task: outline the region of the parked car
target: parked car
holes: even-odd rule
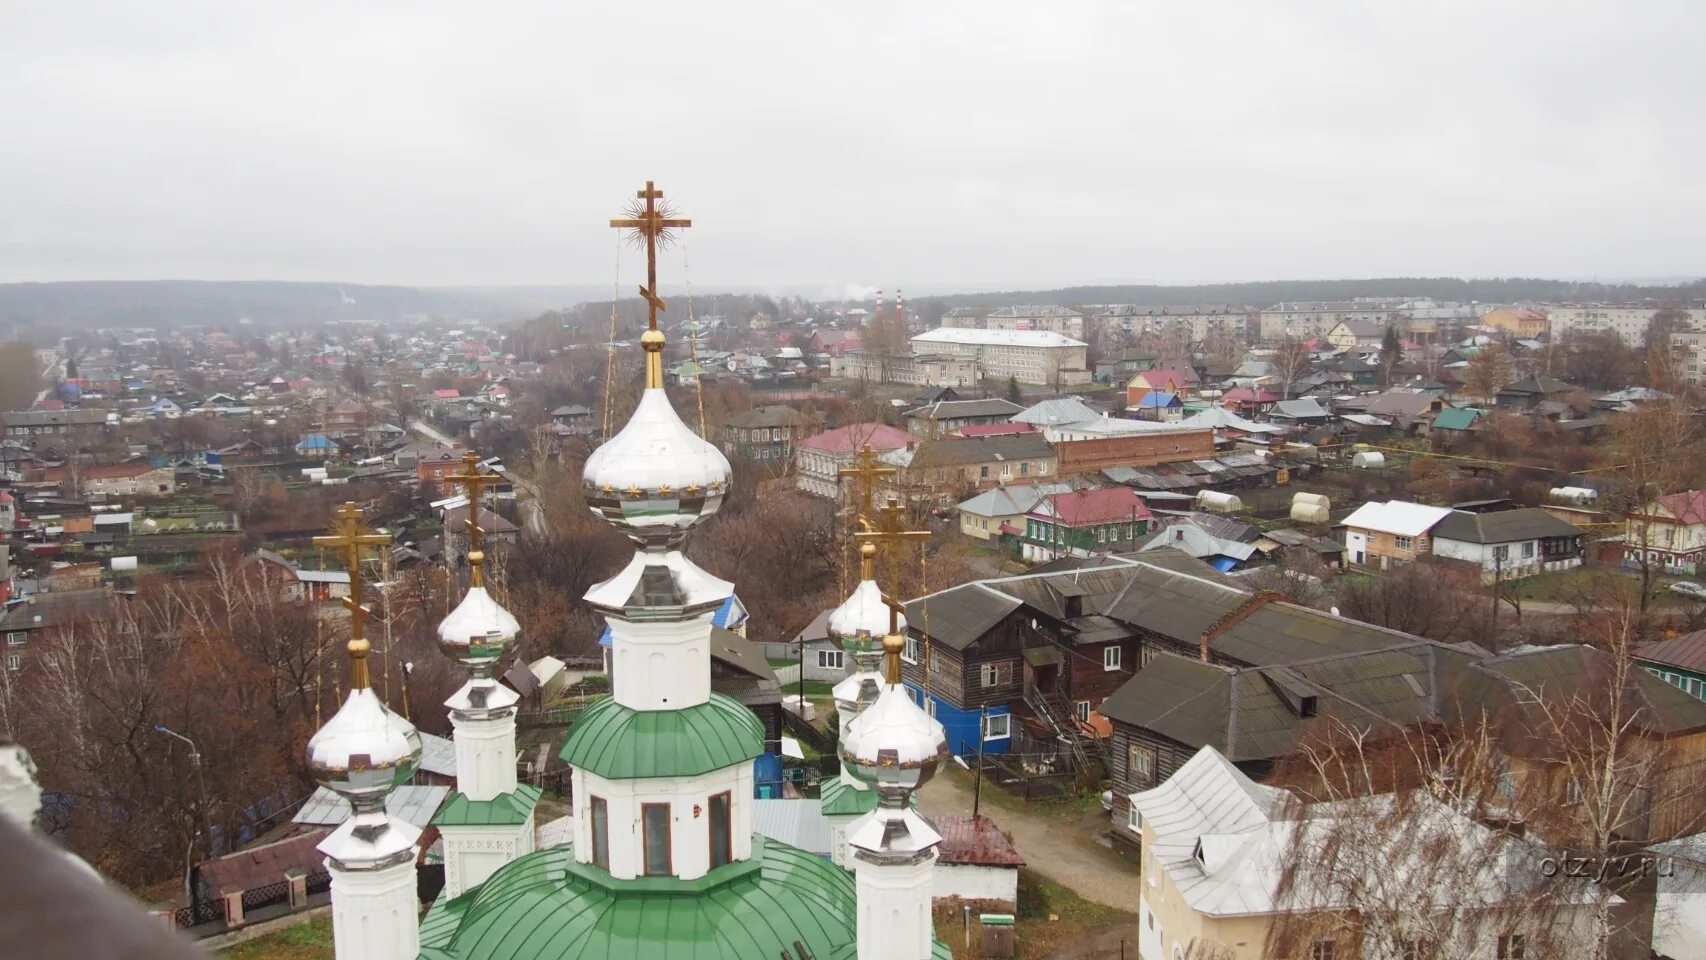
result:
[[[1669,591],[1697,600],[1706,601],[1706,587],[1698,583],[1686,581],[1680,581],[1670,585]]]

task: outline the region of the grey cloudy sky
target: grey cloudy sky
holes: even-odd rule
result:
[[[615,248],[605,221],[650,176],[696,221],[688,246],[694,283],[942,288],[1399,275],[1673,276],[1706,273],[1706,150],[1702,2],[1277,2],[545,3],[40,3],[0,0],[0,280],[203,278],[450,284],[610,282]]]

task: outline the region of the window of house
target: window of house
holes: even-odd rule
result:
[[[1029,471],[1029,462],[1022,462],[1020,465],[1020,475],[1023,476],[1028,475]]]
[[[936,674],[941,672],[941,666],[940,655],[938,651],[933,650],[929,656],[929,668],[932,674]]]
[[[989,467],[983,464],[980,468],[980,479],[987,479],[989,476]]]
[[[1139,787],[1153,787],[1156,783],[1156,772],[1157,754],[1155,749],[1137,744],[1132,744],[1127,747],[1128,778]]]
[[[840,650],[819,650],[817,655],[819,668],[840,669],[844,668],[844,652]]]
[[[1104,670],[1110,671],[1119,669],[1121,665],[1122,649],[1117,646],[1111,646],[1103,649],[1103,656]]]
[[[1524,934],[1507,934],[1499,937],[1497,941],[1496,957],[1500,960],[1526,960],[1526,939]]]
[[[1532,558],[1535,554],[1535,544],[1532,540],[1522,543],[1522,556],[1525,558]]]
[[[1130,806],[1128,809],[1128,828],[1135,832],[1141,831],[1142,827],[1142,819],[1141,814],[1135,806]],[[1151,925],[1153,928],[1153,915],[1151,915]]]
[[[730,791],[711,796],[708,801],[710,857],[710,867],[716,867],[732,862],[732,804]]]
[[[995,687],[1000,681],[1000,672],[998,666],[993,664],[983,664],[980,671],[981,679],[981,685],[984,687]]]
[[[990,740],[1005,739],[1010,737],[1010,729],[1011,717],[1007,714],[993,714],[985,716],[983,723],[983,740]]]
[[[904,640],[901,656],[904,661],[916,664],[919,662],[919,642],[917,638],[911,635],[907,635]]]
[[[22,662],[22,658],[21,654],[13,653],[8,653],[6,656],[6,667],[10,670],[16,671],[21,669]]]
[[[607,802],[602,798],[594,796],[590,798],[592,857],[592,864],[606,870],[609,870],[609,852],[608,809]]]
[[[1407,536],[1394,536],[1394,547],[1403,550],[1413,549],[1414,544],[1414,538]]]
[[[1494,552],[1495,561],[1503,562],[1508,561],[1510,556],[1510,549],[1508,544],[1502,544],[1495,547]]]
[[[1097,527],[1095,533],[1097,543],[1105,543],[1107,538],[1107,528],[1103,527]]]
[[[1335,941],[1328,939],[1314,941],[1311,945],[1309,955],[1309,960],[1336,960],[1336,946]]]
[[[1077,720],[1081,723],[1088,723],[1091,710],[1091,705],[1089,700],[1080,700],[1076,701],[1074,709]]]
[[[671,816],[669,803],[648,803],[641,805],[642,823],[642,836],[644,859],[644,875],[671,875]]]
[[[23,631],[15,631],[7,633],[6,638],[8,645],[15,646],[25,644],[27,637],[27,632]]]

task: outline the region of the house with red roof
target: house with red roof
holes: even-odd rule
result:
[[[1624,567],[1638,567],[1644,554],[1649,563],[1667,573],[1678,575],[1694,575],[1706,570],[1706,490],[1692,490],[1662,496],[1638,511],[1625,514]]]
[[[909,447],[916,440],[906,431],[882,423],[869,422],[853,424],[826,431],[800,441],[795,445],[794,460],[798,489],[811,494],[839,500],[841,488],[840,470],[852,468],[857,451],[867,446],[878,455]]]
[[[1249,416],[1264,413],[1282,398],[1260,386],[1256,387],[1235,387],[1225,392],[1221,398],[1221,404],[1243,415]]]
[[[1025,517],[1025,528],[1020,536],[1020,557],[1027,562],[1040,563],[1066,557],[1083,557],[1133,548],[1137,540],[1149,532],[1154,516],[1139,495],[1129,487],[1117,486],[1056,493],[1041,499]]]
[[[1200,380],[1195,370],[1188,368],[1158,368],[1135,373],[1127,383],[1126,391],[1128,408],[1139,405],[1144,396],[1153,391],[1163,391],[1183,395],[1195,388]]]

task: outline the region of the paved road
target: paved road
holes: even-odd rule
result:
[[[1106,815],[1098,808],[1091,811],[1063,811],[1042,804],[1017,811],[988,803],[989,792],[1000,788],[984,783],[985,800],[979,812],[992,819],[1008,835],[1030,869],[1092,901],[1134,913],[1138,912],[1138,869],[1092,839],[1106,825]],[[973,798],[970,778],[957,771],[944,771],[922,789],[918,806],[923,813],[971,814]]]
[[[417,419],[408,421],[408,427],[428,439],[447,446],[454,445],[455,441],[450,437],[424,421]]]

